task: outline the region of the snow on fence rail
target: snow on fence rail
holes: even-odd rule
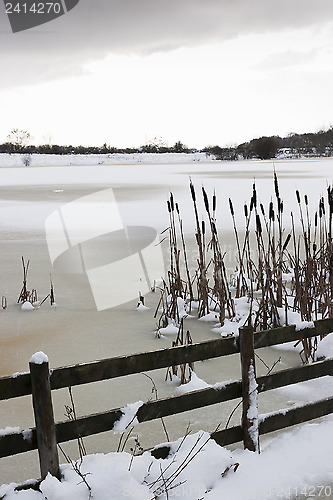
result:
[[[333,374],[333,358],[300,367],[287,369],[268,375],[255,378],[254,349],[312,337],[333,332],[333,318],[315,321],[313,327],[297,331],[295,325],[254,333],[252,327],[242,327],[239,337],[225,338],[131,355],[112,358],[54,369],[50,372],[47,358],[30,361],[30,373],[16,374],[12,377],[0,377],[0,400],[8,399],[32,394],[36,428],[22,431],[15,429],[11,432],[0,433],[0,458],[32,450],[38,448],[42,479],[49,472],[55,476],[59,476],[59,465],[57,452],[57,443],[78,439],[78,433],[82,437],[111,430],[123,414],[120,408],[54,424],[51,391],[57,389],[109,379],[195,361],[208,359],[237,353],[241,353],[242,380],[224,384],[220,384],[193,392],[147,402],[141,405],[136,414],[139,423],[234,399],[241,398],[243,406],[242,425],[214,432],[210,435],[219,445],[226,445],[243,440],[245,448],[257,450],[256,440],[259,435],[333,413],[333,397],[294,408],[258,417],[253,387],[257,393],[316,378]],[[159,447],[151,452],[157,456],[162,456],[168,453],[167,447]]]

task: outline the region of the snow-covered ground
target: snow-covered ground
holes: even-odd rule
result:
[[[17,492],[14,484],[0,486],[0,496],[8,500],[36,500],[40,499],[57,500],[118,500],[128,498],[135,500],[142,499],[146,500],[180,498],[214,500],[250,500],[331,498],[333,481],[332,450],[333,420],[326,419],[319,423],[306,424],[294,431],[282,434],[262,449],[260,454],[238,449],[231,451],[216,444],[210,437],[208,433],[202,432],[186,436],[171,444],[170,455],[165,459],[154,459],[149,451],[134,457],[135,447],[133,443],[133,453],[115,453],[88,455],[75,464],[66,464],[61,467],[62,479],[60,481],[49,474],[39,487],[40,491],[28,490]]]
[[[28,361],[33,353],[42,350],[49,356],[52,367],[133,352],[170,346],[170,334],[155,340],[152,315],[156,305],[156,295],[148,294],[145,302],[151,309],[136,311],[137,296],[130,302],[103,312],[97,311],[87,282],[82,275],[74,275],[52,267],[49,256],[45,233],[45,222],[49,216],[74,200],[110,188],[114,190],[121,215],[125,224],[151,227],[160,233],[168,224],[166,200],[172,189],[179,204],[187,236],[193,234],[193,212],[188,186],[190,176],[199,192],[203,183],[210,194],[216,189],[218,197],[218,219],[224,247],[230,250],[232,225],[228,207],[228,196],[232,197],[236,211],[236,221],[242,222],[242,204],[250,199],[253,177],[263,204],[269,202],[272,192],[273,162],[218,162],[207,159],[204,155],[111,155],[107,157],[34,155],[28,168],[19,155],[0,155],[0,258],[1,295],[6,295],[9,303],[6,311],[0,310],[0,337],[2,349],[1,376],[27,370]],[[107,438],[89,442],[89,455],[84,460],[81,470],[92,490],[92,498],[101,499],[142,498],[153,499],[174,471],[181,468],[170,488],[180,482],[187,481],[159,498],[225,499],[282,498],[329,498],[333,487],[332,417],[318,421],[262,440],[260,455],[242,451],[236,446],[223,449],[210,440],[185,468],[187,458],[207,440],[207,434],[197,434],[200,428],[213,431],[214,418],[221,418],[212,407],[193,418],[193,434],[187,438],[178,451],[165,461],[156,461],[147,453],[132,460],[131,453],[106,453],[117,448]],[[295,188],[308,195],[313,208],[332,177],[333,159],[275,161],[286,214],[296,209]],[[70,465],[63,465],[63,482],[49,477],[41,484],[42,494],[34,491],[13,492],[14,485],[0,487],[0,497],[6,493],[6,500],[14,498],[82,499],[89,498],[89,490]],[[186,390],[194,390],[220,381],[239,378],[234,360],[225,360],[219,364],[216,360],[195,364],[196,374],[186,388],[179,389],[176,381],[164,383],[164,374],[158,374],[157,382],[160,397]],[[124,379],[105,393],[100,389],[87,393],[78,389],[78,407],[83,414],[99,411],[102,400],[109,407],[121,406],[151,396],[149,381],[143,395],[138,395],[137,385]],[[262,413],[279,408],[333,395],[332,377],[273,391],[271,399],[258,402]],[[47,293],[50,272],[55,285],[57,308],[50,310],[46,304],[38,310],[23,311],[15,304],[22,280],[20,263],[21,255],[31,259],[29,281]],[[0,408],[0,428],[19,426],[25,429],[33,425],[26,401],[2,402]],[[38,475],[18,458],[13,458],[10,466],[0,464],[0,484]],[[214,324],[188,320],[194,342],[234,332],[235,324],[226,324],[225,331],[213,330]],[[281,367],[294,366],[299,360],[298,354],[280,349]],[[154,422],[143,431],[138,430],[141,443],[145,449],[152,444],[145,438],[155,437]],[[56,420],[63,419],[63,396],[55,394]],[[332,356],[332,333],[321,347],[323,355]],[[181,426],[172,423],[173,439],[177,439],[187,426],[183,421]],[[276,348],[267,351],[268,364],[276,359]],[[126,268],[120,285],[126,286]],[[222,419],[231,412],[228,406]],[[129,440],[130,446],[135,447],[135,441]],[[29,460],[38,462],[36,455]],[[94,454],[96,449],[105,452]]]

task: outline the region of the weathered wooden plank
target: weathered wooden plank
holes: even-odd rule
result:
[[[257,377],[258,388],[258,392],[262,392],[297,383],[328,375],[333,375],[333,358],[298,367],[282,370],[267,376]]]
[[[255,349],[265,347],[281,344],[287,342],[296,342],[304,338],[308,338],[328,333],[333,330],[333,320],[329,319],[330,320],[321,320],[316,322],[316,326],[313,328],[308,328],[297,331],[295,325],[292,325],[259,332],[256,333],[254,337],[254,345]]]
[[[90,363],[75,365],[54,369],[51,376],[51,388],[56,389],[124,376],[137,373],[149,371],[178,364],[214,358],[239,353],[239,338],[227,338],[203,342],[195,344],[170,348],[101,360]],[[295,341],[305,338],[318,335],[317,330],[312,328],[304,330],[296,331],[294,326],[285,327],[255,334],[255,348],[280,344],[284,342]],[[327,320],[321,320],[326,326],[322,324],[321,329],[327,328]]]
[[[211,388],[194,391],[191,393],[150,401],[142,405],[137,412],[137,418],[139,422],[144,422],[198,408],[241,397],[241,382],[237,381],[215,388]],[[122,413],[119,408],[108,411],[84,417],[78,418],[76,422],[66,421],[56,424],[57,441],[62,442],[72,440],[77,438],[78,432],[82,437],[107,431],[112,430],[114,423],[121,417]]]
[[[329,333],[333,332],[333,318],[326,318],[328,319],[314,321],[315,326],[317,333],[317,335],[325,335]]]
[[[79,418],[75,421],[66,421],[56,424],[57,443],[73,440],[78,438],[78,434],[82,437],[84,437],[95,434],[112,430],[115,422],[121,418],[122,414],[121,409],[114,409],[112,410]]]
[[[233,338],[227,338],[208,341],[190,345],[174,347],[159,350],[112,358],[96,361],[92,363],[80,364],[54,369],[51,376],[51,388],[55,389],[119,377],[123,376],[162,368],[183,363],[191,362],[239,353],[238,340]]]
[[[0,437],[0,458],[1,458],[21,453],[37,449],[36,429],[27,429],[27,434],[23,434],[21,431],[8,434]]]
[[[259,434],[261,435],[302,423],[333,413],[333,398],[329,398],[294,408],[290,408],[269,414],[259,416]],[[233,427],[212,433],[211,436],[219,445],[223,446],[242,441],[242,437],[243,435],[241,426],[235,426]]]
[[[219,389],[213,388],[204,389],[190,393],[145,403],[139,410],[138,415],[139,422],[147,421],[193,409],[234,399],[240,398],[242,394],[242,388],[241,381],[236,381],[219,387]],[[122,416],[121,409],[114,409],[103,413],[81,417],[75,422],[67,421],[56,424],[57,443],[77,439],[78,431],[82,437],[111,430],[115,422]],[[297,372],[297,379],[301,381],[316,377],[320,366],[320,373],[327,374],[332,368],[332,360],[326,360],[312,365],[308,365],[297,368],[281,371],[267,377],[258,377],[259,390],[263,392],[283,385],[286,372],[288,380],[292,371]],[[22,433],[8,435],[0,438],[0,457],[7,456],[32,450],[37,448],[35,429],[31,429],[32,435],[31,442],[23,439]],[[213,438],[222,446],[242,440],[242,429],[240,425],[213,434]],[[267,428],[270,417],[266,416],[265,425],[261,424],[261,429]]]
[[[218,444],[223,447],[234,443],[241,442],[243,439],[243,432],[242,427],[243,426],[239,425],[238,426],[234,426],[230,428],[224,429],[220,431],[217,431],[211,434],[211,438]]]
[[[239,338],[227,338],[208,341],[185,346],[173,347],[165,349],[106,359],[98,361],[57,368],[52,371],[51,378],[51,389],[56,389],[93,382],[166,367],[187,362],[192,362],[234,354],[239,352]],[[255,348],[270,346],[328,333],[333,331],[333,319],[315,321],[315,328],[306,329],[297,331],[294,325],[274,329],[256,333],[254,337]],[[6,377],[0,378],[0,400],[8,399],[25,395],[31,394],[31,383],[30,374],[23,374],[16,377]]]
[[[260,434],[264,434],[298,424],[333,413],[333,396],[332,398],[328,398],[293,408],[289,408],[282,411],[260,416],[259,429]]]
[[[31,395],[31,380],[30,373],[25,373],[12,377],[4,377],[0,378],[0,400],[4,400],[27,395]]]
[[[36,435],[40,465],[41,477],[43,480],[49,473],[59,479],[61,476],[59,466],[59,460],[57,448],[56,434],[53,411],[50,382],[49,369],[49,364],[46,357],[41,359],[36,357],[31,359],[29,364],[30,368],[34,414],[36,426]]]
[[[242,394],[241,389],[241,381],[235,381],[216,388],[207,388],[180,395],[148,402],[139,408],[137,415],[138,421],[142,422],[158,418],[180,413],[194,409],[201,408],[205,406],[211,405],[235,399],[240,398]]]

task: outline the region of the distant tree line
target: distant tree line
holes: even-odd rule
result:
[[[117,153],[130,154],[141,152],[148,153],[187,153],[197,151],[204,152],[209,156],[213,156],[219,160],[232,160],[256,158],[265,160],[270,159],[282,154],[292,157],[311,156],[333,156],[333,126],[329,130],[303,134],[291,133],[286,137],[273,136],[256,138],[248,142],[229,147],[209,146],[200,150],[191,149],[184,145],[181,141],[177,141],[173,146],[169,146],[159,137],[155,138],[138,148],[119,148],[105,144],[101,146],[81,146],[46,144],[37,146],[30,144],[32,139],[29,132],[17,129],[13,129],[8,136],[7,142],[0,145],[0,153],[47,154],[57,154],[61,155],[76,154],[113,154]]]
[[[205,148],[206,153],[213,155],[218,159],[223,160],[236,160],[241,158],[246,159],[254,158],[265,159],[275,158],[278,154],[282,154],[293,157],[310,156],[333,156],[333,127],[330,127],[327,131],[322,130],[316,133],[305,133],[303,134],[291,133],[286,137],[282,138],[278,136],[262,137],[241,144],[237,146],[225,147],[216,146]]]
[[[192,151],[179,140],[172,146],[167,146],[165,142],[159,137],[155,137],[144,145],[138,148],[119,148],[108,145],[105,143],[101,146],[82,146],[46,144],[36,146],[31,144],[32,139],[30,133],[24,130],[17,129],[13,129],[7,137],[7,142],[0,144],[0,153],[43,154],[57,154],[61,155],[76,154],[110,154],[114,153],[131,154],[139,152],[152,153],[187,153]]]

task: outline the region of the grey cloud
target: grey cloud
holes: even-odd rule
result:
[[[0,60],[2,76],[0,80],[0,86],[26,85],[35,82],[48,80],[79,73],[86,62],[102,58],[111,53],[119,54],[134,53],[147,54],[193,46],[212,41],[221,41],[249,33],[263,33],[318,24],[333,19],[333,0],[123,0],[80,0],[79,4],[70,12],[54,21],[34,29],[15,34],[11,33],[9,23],[4,11],[4,4],[0,3],[0,35],[1,51]]]

